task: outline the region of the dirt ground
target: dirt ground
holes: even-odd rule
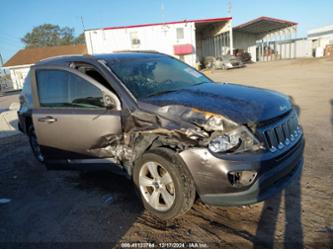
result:
[[[217,207],[209,206],[197,201],[192,209],[184,217],[172,222],[161,222],[145,211],[135,194],[132,183],[124,177],[104,172],[80,172],[48,171],[33,159],[27,140],[21,135],[0,140],[0,198],[10,198],[10,203],[0,204],[0,247],[73,248],[107,248],[132,246],[136,248],[148,245],[125,243],[146,242],[166,248],[173,247],[182,247],[182,244],[158,244],[162,243],[199,242],[201,247],[220,248],[333,248],[333,242],[333,66],[333,59],[304,59],[252,64],[243,69],[207,73],[213,80],[224,82],[233,82],[272,89],[283,92],[293,97],[300,110],[300,119],[303,125],[306,139],[305,162],[302,177],[280,194],[262,203],[240,207]]]

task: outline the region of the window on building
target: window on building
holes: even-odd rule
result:
[[[176,31],[177,36],[177,40],[184,39],[184,29],[182,28],[177,28]]]
[[[59,107],[82,108],[99,108],[104,107],[103,96],[102,91],[89,82],[81,78],[76,75],[66,71],[56,70],[41,70],[37,72],[37,82],[40,105],[43,107]]]
[[[138,37],[138,33],[136,32],[132,32],[130,33],[131,47],[134,48],[139,48],[140,46],[140,39]]]

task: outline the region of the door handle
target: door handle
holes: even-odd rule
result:
[[[57,119],[51,116],[45,116],[47,117],[38,118],[38,121],[41,122],[53,123],[57,121]]]

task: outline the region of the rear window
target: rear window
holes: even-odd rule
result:
[[[33,102],[32,97],[31,80],[31,72],[30,70],[26,77],[24,81],[23,86],[21,93],[21,94],[24,98],[25,103],[28,107],[32,107]]]

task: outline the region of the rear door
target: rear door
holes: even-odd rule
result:
[[[38,67],[34,72],[33,88],[34,96],[33,122],[38,141],[40,145],[46,161],[51,162],[55,161],[60,162],[64,160],[68,162],[78,159],[105,158],[110,156],[106,153],[101,153],[101,148],[107,146],[107,142],[122,135],[121,122],[121,104],[116,94],[86,75],[81,73],[76,70],[64,67]],[[105,98],[113,103],[113,109],[106,108],[105,103]]]

